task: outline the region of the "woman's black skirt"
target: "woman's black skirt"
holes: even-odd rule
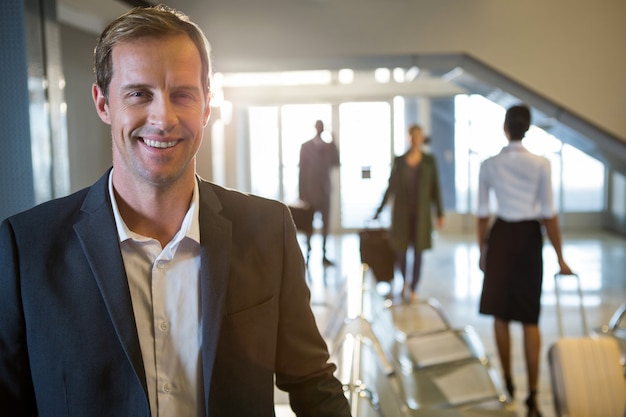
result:
[[[500,319],[531,324],[537,324],[539,319],[543,269],[542,254],[543,240],[540,223],[535,221],[507,222],[497,218],[492,227],[489,235],[486,259],[486,268],[480,305],[480,313],[494,316]]]

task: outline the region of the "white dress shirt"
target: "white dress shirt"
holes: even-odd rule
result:
[[[518,141],[512,141],[498,154],[485,160],[481,165],[479,175],[477,217],[486,217],[490,216],[489,198],[492,190],[497,203],[496,216],[506,221],[515,222],[526,220],[538,220],[546,218],[551,218],[556,214],[554,209],[551,179],[551,167],[548,159],[530,152]]]
[[[151,413],[154,417],[197,417],[204,414],[201,347],[202,343],[199,277],[200,267],[199,196],[198,186],[196,181],[191,204],[179,231],[163,249],[156,239],[139,235],[130,230],[122,219],[114,196],[111,173],[109,180],[109,190],[130,291],[146,376]]]

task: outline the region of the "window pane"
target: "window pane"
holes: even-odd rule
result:
[[[250,151],[251,189],[252,193],[268,198],[279,199],[280,194],[279,185],[279,174],[278,170],[279,166],[278,136],[278,111],[277,107],[251,107],[249,110],[249,123]]]
[[[341,188],[342,224],[343,228],[363,228],[368,220],[372,218],[380,202],[385,191],[390,170],[391,157],[390,153],[391,145],[391,111],[390,104],[386,102],[356,102],[341,104],[339,108],[340,120],[341,161],[340,176]]]
[[[612,194],[611,215],[621,223],[626,220],[624,213],[626,213],[626,177],[618,172],[614,172],[612,176]]]
[[[477,200],[478,175],[481,162],[499,152],[507,143],[502,127],[506,109],[482,96],[474,95],[458,95],[455,100],[456,113],[455,118],[455,132],[456,138],[455,149],[456,169],[457,211],[461,213],[475,213]],[[550,160],[552,172],[552,181],[555,209],[559,211],[561,202],[566,212],[587,211],[602,211],[604,206],[604,167],[602,163],[577,149],[562,142],[539,127],[531,126],[522,143],[531,152],[545,157]]]
[[[498,153],[507,143],[502,127],[505,113],[505,109],[497,104],[480,95],[458,95],[455,100],[455,143],[456,177],[455,177],[457,209],[458,213],[475,213],[477,204],[477,198],[478,176],[480,165],[485,159]]]
[[[604,177],[605,173],[604,166],[600,161],[569,145],[564,145],[563,150],[563,173],[564,201],[563,203],[565,212],[579,212],[602,211],[604,206]]]
[[[555,210],[559,212],[561,202],[560,197],[562,184],[561,183],[561,164],[563,159],[562,148],[562,142],[542,129],[532,125],[526,134],[522,144],[532,153],[543,156],[549,159],[551,167],[551,176],[553,192],[553,202]]]
[[[395,155],[402,155],[407,149],[407,128],[405,120],[405,102],[404,98],[400,96],[396,96],[393,100],[393,116],[394,120],[393,147]]]

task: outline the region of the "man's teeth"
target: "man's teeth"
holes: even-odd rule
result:
[[[159,141],[144,139],[144,143],[148,146],[158,148],[168,148],[173,147],[176,143],[176,141],[165,142],[163,141]]]

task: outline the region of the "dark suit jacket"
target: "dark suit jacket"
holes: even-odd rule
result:
[[[51,201],[5,220],[0,227],[0,409],[12,416],[146,416],[150,414],[145,375],[127,281],[108,191],[106,174],[93,186],[64,198]],[[340,384],[333,376],[334,365],[329,364],[326,346],[316,327],[309,303],[309,292],[304,277],[304,265],[291,218],[286,207],[280,203],[243,194],[199,180],[201,254],[202,356],[206,408],[208,416],[273,416],[274,374],[278,387],[290,392],[292,406],[301,416],[349,416],[350,412]]]
[[[299,169],[299,198],[319,210],[327,209],[330,201],[331,187],[331,181],[330,172],[333,167],[339,166],[339,157],[338,150],[335,143],[328,143],[316,138],[307,141],[303,143],[300,150]]]

